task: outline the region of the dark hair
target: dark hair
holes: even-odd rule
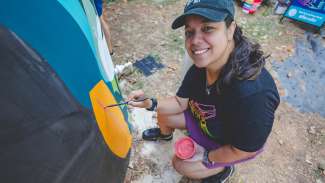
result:
[[[247,80],[254,79],[258,76],[265,64],[265,59],[268,57],[265,57],[260,45],[257,43],[252,43],[248,38],[244,36],[242,31],[240,27],[236,26],[234,34],[235,47],[231,53],[227,62],[222,69],[219,77],[217,83],[217,91],[220,93],[222,90],[223,86],[228,85],[235,79],[240,80]],[[227,17],[225,20],[226,26],[229,27],[233,21],[234,21],[232,17]]]

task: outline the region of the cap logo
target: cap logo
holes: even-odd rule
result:
[[[188,0],[185,7],[187,7],[194,4],[198,3],[202,0]]]

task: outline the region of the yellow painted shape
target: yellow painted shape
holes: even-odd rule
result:
[[[97,123],[105,141],[108,146],[112,152],[116,155],[121,158],[125,158],[130,150],[132,142],[132,137],[128,127],[127,123],[124,119],[123,114],[119,107],[112,107],[104,109],[104,105],[105,106],[117,103],[113,95],[103,80],[101,80],[90,92],[90,96],[93,109]]]

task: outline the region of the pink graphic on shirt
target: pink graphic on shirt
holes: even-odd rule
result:
[[[200,118],[198,119],[203,119],[205,120],[216,117],[216,109],[214,105],[211,105],[201,104],[192,100],[189,103],[190,107],[194,115]],[[197,116],[198,115],[200,116]]]
[[[192,100],[189,101],[189,106],[195,118],[198,120],[199,124],[200,127],[203,132],[210,137],[214,137],[209,131],[207,127],[207,119],[214,118],[216,117],[216,109],[214,105],[209,105],[201,104]]]

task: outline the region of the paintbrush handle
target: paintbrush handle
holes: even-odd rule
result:
[[[119,103],[118,104],[114,104],[106,106],[104,106],[104,110],[106,108],[113,107],[117,106],[124,105],[128,104],[129,101],[125,102]]]
[[[106,108],[118,106],[122,105],[126,105],[131,101],[136,102],[140,102],[145,100],[149,98],[144,98],[142,99],[134,100],[130,100],[125,102],[114,104],[106,106],[104,106],[104,110]]]

